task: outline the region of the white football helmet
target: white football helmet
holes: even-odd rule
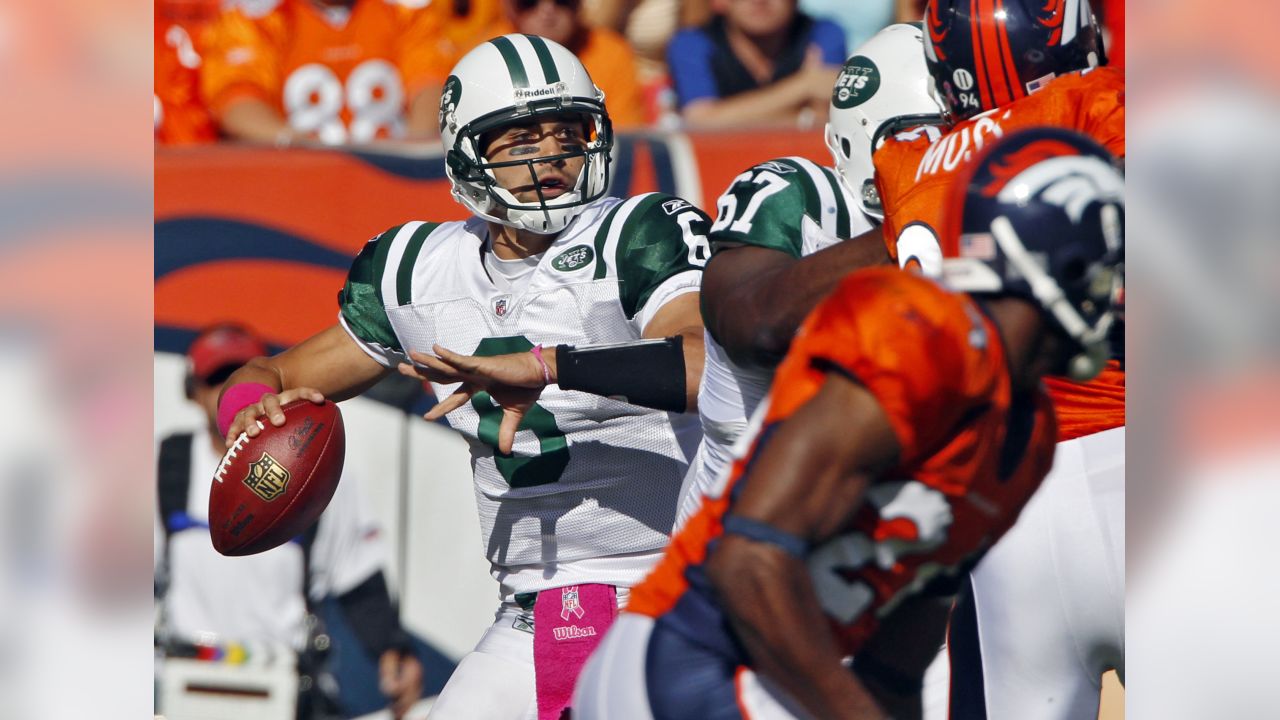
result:
[[[873,154],[887,136],[913,127],[945,124],[944,107],[933,93],[924,54],[923,30],[917,22],[888,25],[858,48],[845,62],[834,86],[825,133],[826,144],[833,156],[838,176],[865,214],[883,220],[883,210],[874,181]]]
[[[441,136],[446,153],[446,172],[452,184],[452,195],[472,212],[491,221],[541,234],[556,234],[565,228],[582,210],[584,205],[601,197],[608,188],[613,137],[602,91],[594,84],[584,66],[572,52],[557,43],[538,36],[511,34],[487,40],[466,54],[453,69],[442,91],[439,120]],[[530,117],[579,112],[587,126],[587,145],[570,153],[492,164],[481,154],[480,135]],[[532,177],[536,177],[535,163],[551,162],[572,156],[582,156],[585,163],[572,191],[546,201],[540,194],[537,204],[522,203],[496,181],[492,168],[526,165]]]

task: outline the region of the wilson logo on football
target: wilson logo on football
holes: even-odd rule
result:
[[[317,424],[310,418],[306,418],[300,427],[293,432],[288,439],[289,448],[299,455],[305,452],[324,427],[323,423]]]
[[[594,259],[594,252],[591,247],[583,245],[571,248],[562,253],[552,261],[552,266],[555,270],[563,272],[571,272],[590,264]]]
[[[242,482],[256,495],[265,501],[270,502],[277,498],[285,492],[291,477],[288,469],[267,453],[263,453],[260,459],[251,464],[249,473]]]

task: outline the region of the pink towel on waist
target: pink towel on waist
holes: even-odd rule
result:
[[[571,701],[575,683],[581,669],[617,615],[616,587],[610,585],[586,584],[540,591],[534,605],[534,657],[538,715],[538,720],[559,720]]]

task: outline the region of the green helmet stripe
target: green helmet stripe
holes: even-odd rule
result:
[[[531,35],[525,35],[532,46],[538,58],[543,73],[545,78],[545,84],[550,85],[559,82],[561,79],[550,53],[549,49],[545,41],[542,37]]]
[[[414,270],[422,247],[428,236],[437,228],[439,224],[427,222],[416,229],[408,241],[401,259],[396,280],[397,304],[402,306],[412,303],[412,285]]]
[[[517,88],[525,88],[529,87],[528,79],[524,65],[517,50],[509,39],[504,36],[491,39],[489,42],[499,50],[506,64],[513,86]]]

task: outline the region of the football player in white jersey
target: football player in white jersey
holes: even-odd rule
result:
[[[684,200],[654,192],[624,200],[605,196],[613,138],[603,96],[573,53],[544,38],[512,34],[480,44],[456,64],[441,97],[440,126],[454,197],[476,215],[463,223],[407,222],[374,238],[356,258],[341,294],[338,323],[280,355],[256,360],[230,379],[219,408],[230,438],[259,433],[256,417],[282,425],[281,405],[297,398],[349,398],[396,369],[431,383],[441,413],[470,443],[485,553],[500,584],[501,604],[495,622],[460,664],[433,708],[432,718],[556,718],[569,699],[578,669],[634,585],[643,578],[669,541],[680,489],[700,434],[694,410],[702,368],[703,336],[698,297],[710,218]],[[435,357],[460,358],[455,353],[499,359],[535,372],[534,388],[468,378]]]
[[[705,271],[702,299],[707,326],[706,365],[698,402],[705,438],[696,458],[694,480],[680,507],[680,523],[695,511],[703,493],[729,464],[730,450],[771,383],[775,364],[782,358],[803,318],[849,271],[889,261],[878,225],[882,216],[873,178],[872,153],[882,140],[897,131],[942,123],[942,106],[929,89],[922,30],[917,24],[894,24],[882,30],[848,57],[833,88],[826,139],[835,167],[823,167],[803,158],[789,157],[758,164],[737,177],[717,202],[718,214],[710,234],[714,258]]]

